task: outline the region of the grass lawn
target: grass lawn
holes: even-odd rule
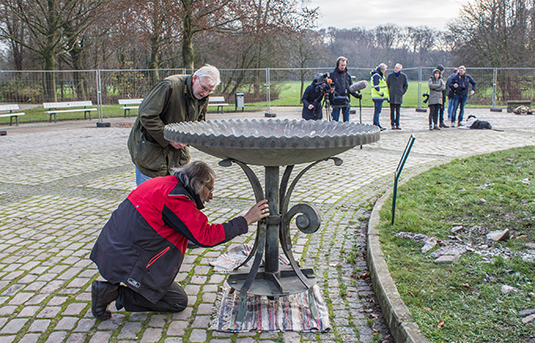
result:
[[[535,322],[523,323],[518,311],[535,309],[535,261],[525,261],[517,255],[529,252],[528,242],[535,242],[535,230],[533,226],[535,219],[535,147],[526,147],[463,159],[456,159],[450,163],[436,167],[410,180],[398,189],[395,225],[391,225],[391,207],[386,205],[381,212],[380,232],[383,251],[391,274],[403,299],[424,335],[434,342],[528,342],[535,334]],[[430,252],[424,254],[420,252],[423,242],[393,237],[400,231],[419,233],[446,241],[462,240],[466,244],[471,244],[475,251],[465,253],[455,264],[435,264]],[[485,230],[475,226],[485,228],[489,231],[509,229],[512,237],[508,241],[490,243],[485,247]],[[451,228],[461,225],[466,229],[455,235],[451,233]],[[503,285],[515,288],[506,294],[502,289]]]

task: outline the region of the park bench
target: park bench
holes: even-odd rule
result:
[[[97,108],[90,108],[90,106],[93,106],[92,101],[73,101],[69,102],[61,102],[43,103],[43,108],[49,110],[44,112],[50,115],[50,123],[53,115],[55,124],[56,122],[56,114],[62,113],[79,112],[84,112],[84,119],[86,119],[86,115],[89,114],[89,120],[91,120],[91,111],[97,110]]]
[[[16,124],[18,127],[18,117],[26,114],[22,112],[12,112],[15,111],[20,110],[19,105],[17,104],[9,104],[7,105],[0,105],[0,112],[7,111],[10,113],[6,113],[0,114],[0,117],[10,117],[10,127],[12,124],[12,119],[15,118],[16,120]]]
[[[209,99],[208,106],[211,107],[217,106],[216,112],[217,110],[218,112],[221,107],[221,113],[225,113],[224,112],[223,110],[224,106],[229,106],[229,104],[225,102],[225,98],[222,96],[210,96]]]
[[[515,109],[520,106],[524,106],[531,107],[531,101],[529,100],[508,100],[507,103],[507,111],[508,113],[512,113],[514,109]]]
[[[128,117],[130,117],[130,110],[133,109],[138,109],[143,100],[143,98],[138,98],[136,99],[119,99],[118,101],[120,105],[123,105],[122,109],[124,110],[124,117],[126,117],[128,111]]]

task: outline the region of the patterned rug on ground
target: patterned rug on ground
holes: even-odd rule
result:
[[[275,298],[271,300],[264,296],[248,295],[247,304],[247,311],[245,319],[242,323],[236,323],[236,316],[238,311],[239,297],[239,291],[230,292],[231,288],[227,286],[219,296],[215,306],[215,311],[210,326],[211,330],[227,332],[272,331],[320,332],[328,332],[331,328],[328,310],[318,285],[313,286],[315,304],[319,318],[313,318],[310,309],[308,297],[308,292],[304,292],[296,294]]]

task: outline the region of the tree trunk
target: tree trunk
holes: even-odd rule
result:
[[[183,20],[183,33],[182,52],[183,64],[184,68],[192,70],[194,69],[194,59],[193,36],[193,24],[191,15],[189,12],[192,4],[192,0],[182,0],[185,12]]]

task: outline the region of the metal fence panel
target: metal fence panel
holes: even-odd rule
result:
[[[39,105],[45,102],[83,100],[90,100],[97,104],[100,90],[103,105],[118,104],[118,99],[131,98],[143,98],[157,81],[173,74],[192,73],[184,69],[162,69],[158,70],[100,70],[78,71],[4,71],[0,72],[0,103],[26,103]],[[221,70],[221,83],[215,90],[215,95],[224,96],[228,103],[233,104],[236,93],[243,93],[246,105],[259,104],[254,108],[274,106],[299,106],[302,92],[312,81],[315,74],[332,72],[332,66],[323,68],[290,68],[232,69]],[[467,73],[473,77],[477,83],[477,93],[470,98],[469,104],[505,107],[507,100],[534,100],[535,69],[525,68],[468,68]],[[412,101],[417,100],[420,106],[422,94],[428,92],[427,83],[434,67],[403,68],[411,83],[411,87],[417,85],[418,90],[407,95]],[[350,73],[356,81],[361,80],[369,81],[371,68],[349,68]],[[453,67],[446,67],[444,79],[451,74]],[[393,71],[389,69],[387,74]]]

